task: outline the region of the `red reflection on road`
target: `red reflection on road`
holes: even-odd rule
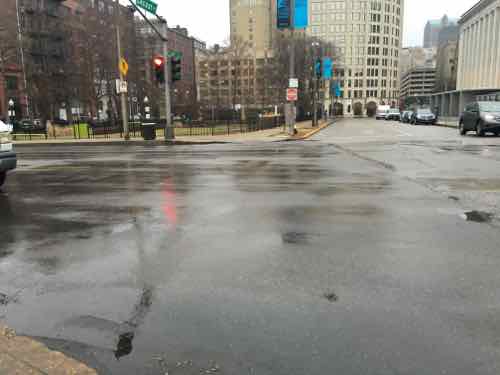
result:
[[[176,198],[175,187],[171,179],[172,178],[165,179],[162,195],[163,200],[162,205],[162,209],[167,220],[170,224],[174,225],[177,223],[177,219]]]

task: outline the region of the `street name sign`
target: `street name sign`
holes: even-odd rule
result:
[[[289,81],[289,88],[298,88],[299,86],[299,82],[298,78],[290,78]]]
[[[156,14],[158,5],[152,1],[148,0],[136,0],[136,5],[141,8],[153,14]]]

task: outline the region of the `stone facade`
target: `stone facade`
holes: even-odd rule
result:
[[[460,26],[458,68],[457,90],[485,90],[500,89],[500,0],[481,0],[474,7],[464,14],[459,22]]]

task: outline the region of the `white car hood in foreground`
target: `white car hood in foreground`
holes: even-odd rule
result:
[[[4,122],[0,121],[0,133],[4,132],[8,132],[11,133],[13,129],[12,126],[12,125],[5,124]]]

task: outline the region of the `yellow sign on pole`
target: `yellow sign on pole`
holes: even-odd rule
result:
[[[129,66],[127,62],[123,57],[122,59],[121,57],[119,67],[120,71],[124,77],[125,76],[128,74]]]

